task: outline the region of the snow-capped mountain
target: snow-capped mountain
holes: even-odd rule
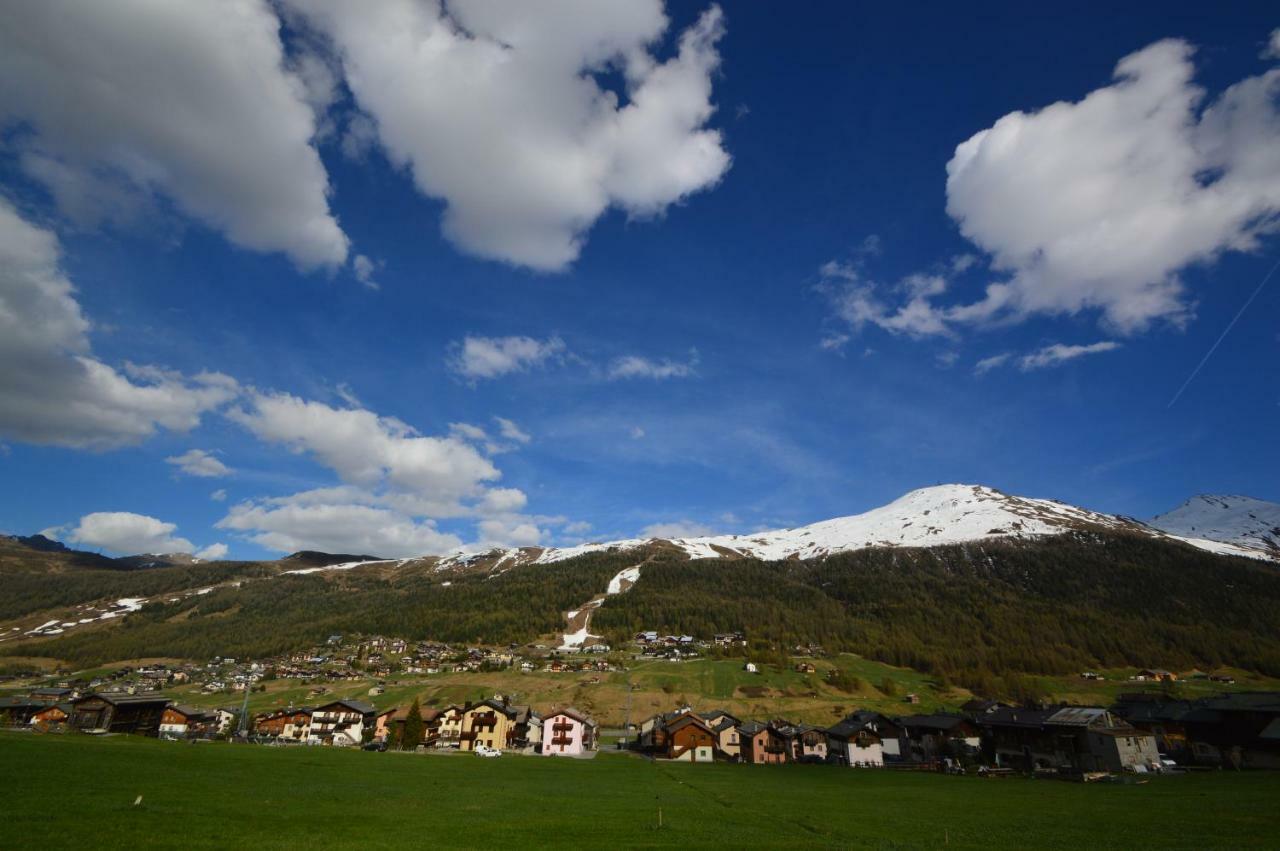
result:
[[[1172,534],[1219,541],[1263,550],[1275,557],[1280,557],[1280,504],[1238,495],[1197,495],[1175,509],[1152,519],[1149,525]]]
[[[1248,541],[1208,540],[1204,534],[1161,530],[1130,518],[1096,512],[1055,501],[1014,496],[981,485],[949,484],[915,490],[885,506],[861,514],[824,521],[801,527],[749,534],[667,539],[631,539],[561,548],[527,548],[504,550],[482,556],[455,554],[440,561],[441,569],[482,558],[494,559],[493,567],[560,561],[593,552],[633,549],[665,541],[693,558],[747,557],[770,560],[819,558],[836,553],[874,547],[931,547],[995,538],[1035,538],[1090,528],[1132,532],[1177,540],[1217,553],[1273,560],[1280,554]]]

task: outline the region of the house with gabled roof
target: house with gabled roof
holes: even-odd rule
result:
[[[901,728],[889,718],[873,711],[863,710],[851,713],[826,731],[828,751],[843,764],[852,767],[882,767],[890,754],[893,759],[897,758],[899,751],[898,747]]]
[[[580,756],[596,749],[598,740],[598,724],[587,714],[573,707],[569,707],[552,712],[543,719],[541,753],[546,756]]]
[[[751,721],[741,725],[739,729],[739,738],[742,762],[757,764],[780,764],[788,761],[791,742],[770,724]]]
[[[162,716],[169,703],[169,698],[144,695],[131,695],[96,693],[81,697],[72,702],[73,711],[71,725],[80,730],[97,732],[132,733],[153,736],[158,735]]]
[[[358,746],[363,742],[365,730],[372,732],[375,722],[376,708],[367,702],[351,699],[341,699],[317,707],[312,713],[307,734],[307,744],[334,746]]]
[[[665,758],[674,761],[699,762],[714,762],[719,737],[708,724],[698,714],[690,712],[683,714],[666,725],[665,736]]]

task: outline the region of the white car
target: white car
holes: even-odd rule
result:
[[[502,751],[498,749],[487,746],[487,745],[480,744],[475,746],[475,753],[479,756],[489,758],[502,757]]]

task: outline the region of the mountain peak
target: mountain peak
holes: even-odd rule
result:
[[[1241,495],[1198,494],[1171,511],[1157,516],[1150,521],[1150,526],[1175,535],[1201,538],[1260,549],[1275,557],[1280,555],[1280,504]]]

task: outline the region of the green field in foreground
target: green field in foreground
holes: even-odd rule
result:
[[[1078,784],[1048,780],[955,778],[940,775],[813,766],[673,765],[610,752],[582,761],[509,755],[493,761],[466,755],[425,755],[220,744],[191,745],[125,737],[41,736],[4,732],[0,737],[0,761],[7,779],[0,847],[357,848],[510,846],[583,848],[652,846],[713,847],[834,846],[848,848],[1274,848],[1280,845],[1280,773],[1206,773],[1150,779],[1147,783]]]

